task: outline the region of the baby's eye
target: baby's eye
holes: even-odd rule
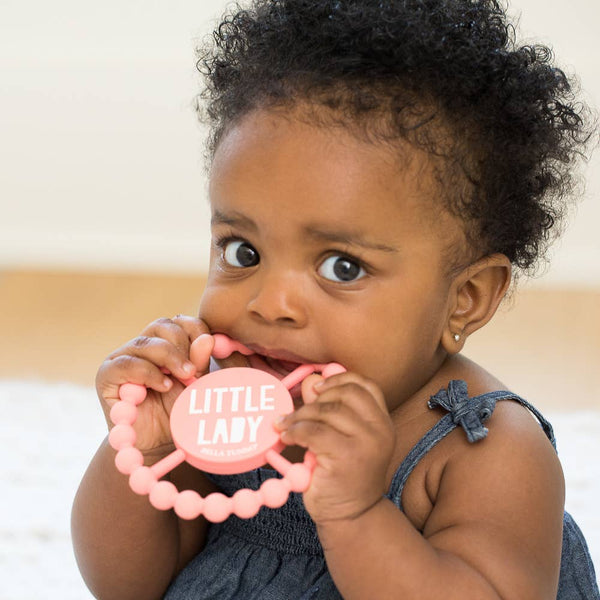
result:
[[[242,240],[231,240],[226,243],[223,248],[223,257],[226,263],[234,267],[243,268],[254,266],[259,263],[260,257],[258,253],[249,243]]]
[[[321,264],[318,270],[319,274],[326,279],[336,282],[348,282],[355,281],[362,278],[367,274],[363,267],[356,261],[350,258],[343,256],[335,255],[328,258]]]

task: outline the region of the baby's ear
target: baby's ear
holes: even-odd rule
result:
[[[483,258],[468,266],[455,278],[450,291],[448,308],[449,308],[447,323],[442,336],[442,344],[448,353],[455,354],[461,350],[468,336],[485,325],[494,315],[510,284],[511,278],[511,264],[508,258],[502,254],[494,254]]]

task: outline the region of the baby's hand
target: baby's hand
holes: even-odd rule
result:
[[[311,376],[304,381],[302,391],[306,404],[283,419],[278,426],[282,432],[282,441],[288,445],[299,445],[307,448],[316,455],[316,465],[309,489],[303,494],[306,509],[317,524],[330,520],[351,519],[359,516],[377,503],[387,491],[387,473],[395,442],[395,434],[382,392],[377,385],[353,373],[343,373],[324,380],[319,376]]]
[[[148,388],[147,397],[138,408],[136,421],[134,427],[136,434],[136,447],[147,455],[158,458],[172,449],[172,440],[169,424],[169,416],[174,402],[184,388],[183,381],[207,372],[214,342],[212,336],[208,335],[208,328],[204,322],[193,317],[179,316],[172,319],[159,319],[150,324],[141,334],[108,356],[99,369],[96,379],[96,388],[108,423],[111,424],[109,417],[110,409],[119,399],[118,392],[121,384],[129,382],[143,385]],[[190,354],[191,343],[201,337],[194,345],[192,361]]]

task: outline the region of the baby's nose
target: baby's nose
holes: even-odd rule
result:
[[[268,274],[262,276],[258,289],[248,303],[247,309],[256,318],[268,323],[294,327],[301,327],[306,324],[307,314],[307,301],[302,285],[301,277],[290,274]]]

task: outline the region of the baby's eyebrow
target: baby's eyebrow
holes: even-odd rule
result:
[[[317,240],[343,244],[351,246],[358,246],[366,249],[394,253],[398,252],[398,248],[370,240],[364,237],[361,233],[349,231],[350,232],[325,230],[314,226],[305,227],[305,232],[307,236]]]
[[[235,211],[226,214],[218,210],[215,210],[211,218],[211,225],[221,225],[219,224],[235,226],[249,230],[257,231],[258,227],[254,221],[248,217]]]
[[[359,232],[353,231],[329,230],[316,226],[306,226],[303,231],[306,236],[318,241],[343,244],[349,246],[361,247],[365,249],[393,253],[399,252],[397,248],[367,239],[364,235]],[[258,231],[258,226],[252,219],[245,215],[236,211],[228,212],[227,214],[215,209],[211,219],[211,225],[228,225],[237,227],[255,232]]]

